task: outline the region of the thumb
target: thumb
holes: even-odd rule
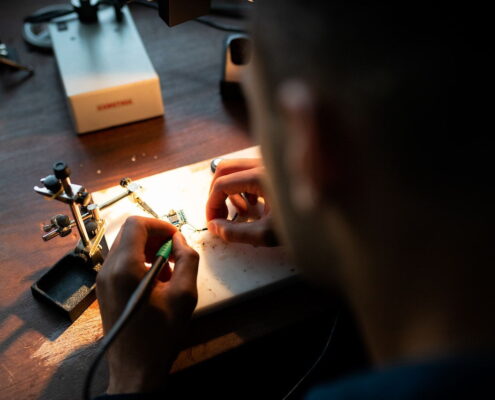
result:
[[[177,231],[173,236],[173,252],[175,263],[173,272],[170,281],[172,285],[177,286],[184,290],[196,291],[196,282],[198,270],[199,256],[197,252],[188,245],[184,237],[180,231]]]
[[[255,246],[273,246],[277,244],[272,230],[268,218],[262,218],[252,222],[237,222],[224,219],[215,219],[208,222],[208,230],[213,234],[218,236],[228,242],[238,242],[251,244]]]

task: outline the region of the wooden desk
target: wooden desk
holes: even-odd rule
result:
[[[94,352],[94,342],[101,337],[101,322],[96,301],[72,326],[33,299],[29,288],[50,266],[75,245],[76,237],[57,238],[48,243],[41,241],[40,225],[63,208],[60,203],[45,201],[31,190],[43,175],[49,174],[53,161],[64,160],[72,167],[74,181],[93,191],[114,185],[123,176],[138,178],[250,146],[254,142],[248,135],[241,110],[224,106],[218,91],[222,43],[226,33],[192,22],[169,29],[153,10],[137,7],[132,10],[135,20],[151,59],[160,76],[166,113],[165,118],[158,118],[82,136],[74,134],[53,55],[30,50],[21,38],[21,20],[36,8],[51,4],[53,0],[2,2],[0,9],[0,38],[20,53],[21,61],[35,67],[36,75],[20,81],[22,74],[0,75],[0,236],[0,398],[75,399],[80,397],[82,379]],[[216,355],[247,341],[313,315],[316,309],[305,287],[280,292],[194,322],[186,351],[181,354],[174,368],[178,370]],[[103,390],[106,378],[103,372],[95,383],[95,391]]]

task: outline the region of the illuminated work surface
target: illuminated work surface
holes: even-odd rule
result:
[[[190,227],[185,226],[182,231],[188,242],[200,255],[198,279],[198,305],[195,313],[205,312],[247,295],[259,293],[296,274],[296,270],[288,261],[284,251],[281,247],[274,248],[254,247],[250,245],[234,243],[227,243],[206,231],[196,232]],[[205,209],[210,185],[213,175],[210,169],[210,159],[202,162],[154,175],[137,181],[143,188],[140,197],[160,216],[166,215],[171,209],[178,210],[182,209],[189,223],[195,227],[200,229],[206,226]],[[151,216],[127,198],[101,212],[107,223],[106,239],[110,247],[126,218],[132,215]],[[124,188],[117,186],[93,194],[95,202],[100,203],[121,193]],[[259,157],[259,151],[256,146],[220,157],[223,158],[250,158]]]

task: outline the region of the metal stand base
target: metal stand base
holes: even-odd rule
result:
[[[95,293],[97,272],[101,268],[101,264],[108,253],[108,247],[104,237],[100,243],[102,250],[91,259],[76,250],[72,251],[67,254],[36,282],[31,286],[32,292],[34,297],[48,304],[72,321],[75,321],[91,303],[97,298]]]

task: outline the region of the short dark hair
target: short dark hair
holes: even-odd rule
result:
[[[488,169],[489,152],[488,136],[484,130],[477,130],[472,121],[479,121],[480,113],[473,105],[483,90],[473,82],[476,77],[466,71],[467,62],[477,62],[469,56],[466,20],[462,19],[461,8],[454,5],[444,6],[417,3],[383,4],[379,2],[302,0],[258,0],[252,28],[257,58],[269,92],[273,92],[281,81],[292,78],[302,79],[310,84],[324,102],[330,103],[340,111],[340,125],[353,134],[360,136],[389,170],[394,172],[405,185],[426,193],[458,192],[460,186],[472,194],[486,191],[490,185]]]

